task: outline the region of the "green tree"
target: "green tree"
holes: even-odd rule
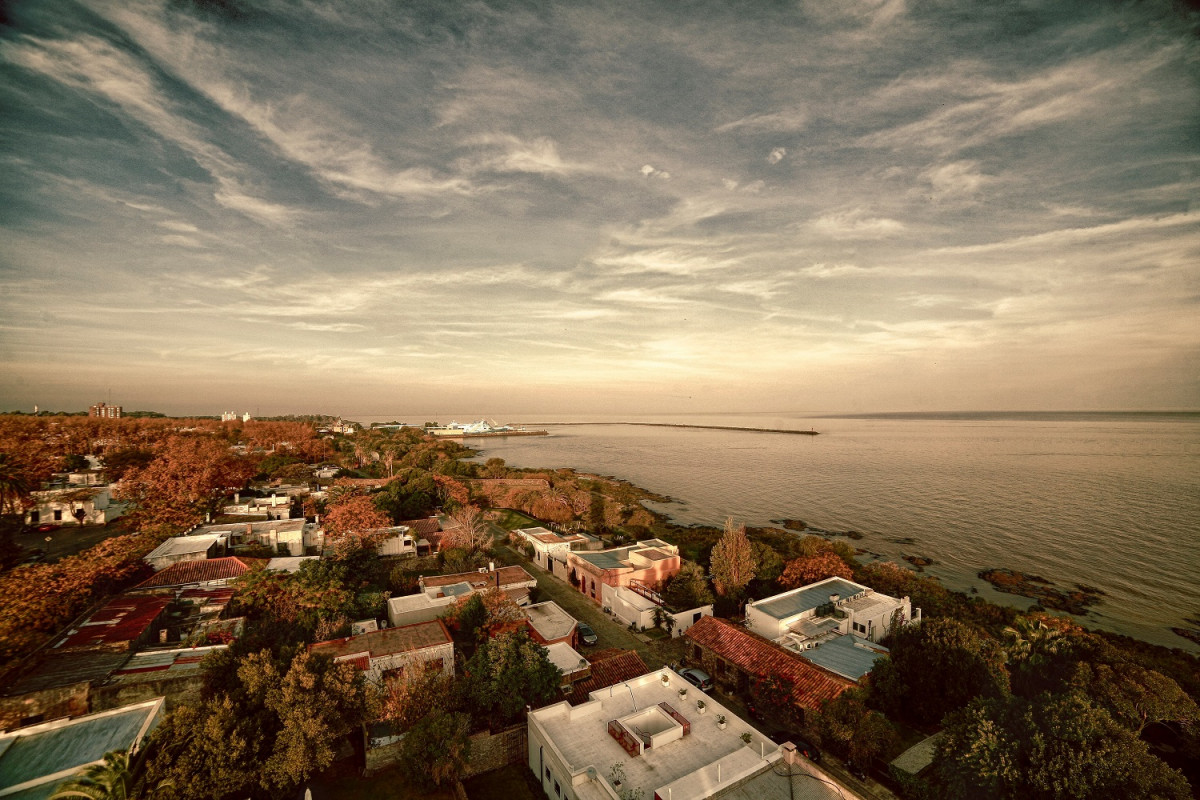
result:
[[[561,672],[547,657],[545,649],[533,641],[522,630],[500,635],[481,644],[464,668],[464,678],[461,684],[467,701],[466,706],[484,722],[496,729],[518,720],[527,705],[537,709],[559,696]]]
[[[757,566],[755,579],[764,583],[770,583],[777,580],[781,575],[785,567],[785,562],[774,548],[764,542],[752,541],[752,550]]]
[[[998,697],[1009,693],[1009,678],[1004,666],[1004,652],[998,643],[979,630],[953,619],[937,618],[906,626],[895,633],[889,655],[876,661],[871,678],[875,698],[885,710],[921,725],[936,725],[946,713],[963,707],[975,697]]]
[[[745,525],[735,526],[732,518],[728,518],[725,527],[725,533],[713,548],[710,560],[714,586],[718,594],[735,598],[742,595],[747,584],[755,577],[757,565],[746,532]]]
[[[432,714],[424,718],[413,727],[403,739],[402,748],[402,759],[407,768],[406,773],[417,776],[426,783],[437,785],[454,780],[464,769],[470,754],[470,717],[462,712]]]
[[[703,570],[699,565],[689,561],[684,561],[678,572],[666,581],[661,593],[666,604],[677,611],[682,611],[710,604],[714,599]]]
[[[128,753],[124,750],[106,752],[101,763],[91,765],[84,770],[83,774],[66,782],[51,796],[50,800],[64,800],[68,798],[90,798],[94,800],[125,800],[130,797],[133,784]]]
[[[1000,698],[980,698],[950,716],[935,755],[934,771],[947,799],[980,798],[1035,800],[1107,797],[1183,800],[1191,794],[1186,779],[1150,753],[1146,744],[1101,709],[1079,695],[1058,696],[1047,693],[1031,699],[1013,695]]]

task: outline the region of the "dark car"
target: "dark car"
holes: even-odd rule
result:
[[[821,759],[821,754],[817,748],[798,736],[787,731],[777,731],[769,735],[770,739],[777,744],[782,744],[785,742],[790,742],[795,745],[799,753],[815,763],[820,763]]]
[[[705,671],[695,668],[686,668],[678,672],[684,679],[695,686],[703,692],[709,692],[713,687],[713,680]]]
[[[40,548],[35,548],[26,551],[20,563],[24,565],[37,563],[43,561],[46,555],[44,550]]]
[[[596,645],[598,642],[598,637],[594,630],[587,623],[579,622],[577,625],[580,641],[586,645]]]

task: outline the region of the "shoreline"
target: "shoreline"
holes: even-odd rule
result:
[[[717,430],[727,431],[814,436],[821,435],[816,429],[805,430],[709,425],[678,423],[664,423],[630,422],[620,421],[618,422],[567,422],[545,423],[529,423],[531,424],[551,426],[574,426],[603,425],[610,426],[621,425],[686,429]]]

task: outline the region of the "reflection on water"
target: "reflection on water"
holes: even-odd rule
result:
[[[1077,582],[1101,588],[1109,595],[1086,622],[1171,646],[1199,650],[1167,629],[1200,614],[1200,535],[1200,418],[1195,415],[961,415],[952,419],[875,417],[832,418],[773,415],[640,418],[636,421],[819,430],[817,437],[715,430],[617,425],[557,425],[547,418],[504,421],[546,423],[552,436],[478,440],[485,457],[499,456],[513,466],[570,467],[626,479],[676,500],[657,508],[681,523],[720,524],[727,515],[757,526],[788,516],[830,530],[857,530],[866,535],[857,545],[885,556],[925,555],[939,562],[931,571],[954,589],[980,585],[974,573],[986,567],[1007,567],[1040,575],[1067,589]],[[916,543],[900,545],[887,541],[908,537]]]

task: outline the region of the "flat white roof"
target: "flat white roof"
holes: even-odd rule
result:
[[[530,726],[538,725],[569,766],[573,774],[585,773],[590,765],[598,774],[597,781],[606,781],[612,763],[623,762],[627,780],[625,789],[642,788],[647,799],[659,792],[660,797],[703,798],[762,768],[772,758],[778,758],[778,747],[714,699],[702,693],[671,670],[665,668],[591,693],[589,702],[573,707],[565,702],[531,712],[528,716]],[[635,715],[664,702],[690,724],[690,733],[677,740],[647,750],[633,758],[608,733],[609,722]],[[580,800],[611,800],[611,794],[590,779],[575,787]],[[681,699],[676,691],[681,687],[690,688],[686,699]],[[723,714],[728,726],[722,731],[716,721]],[[706,703],[706,713],[701,714],[696,707],[699,699]],[[741,733],[750,733],[750,744],[743,743]],[[669,684],[663,685],[662,675],[668,676]]]
[[[147,560],[159,558],[197,553],[206,551],[213,543],[226,538],[227,534],[208,533],[210,534],[186,535],[169,538],[144,557]]]

